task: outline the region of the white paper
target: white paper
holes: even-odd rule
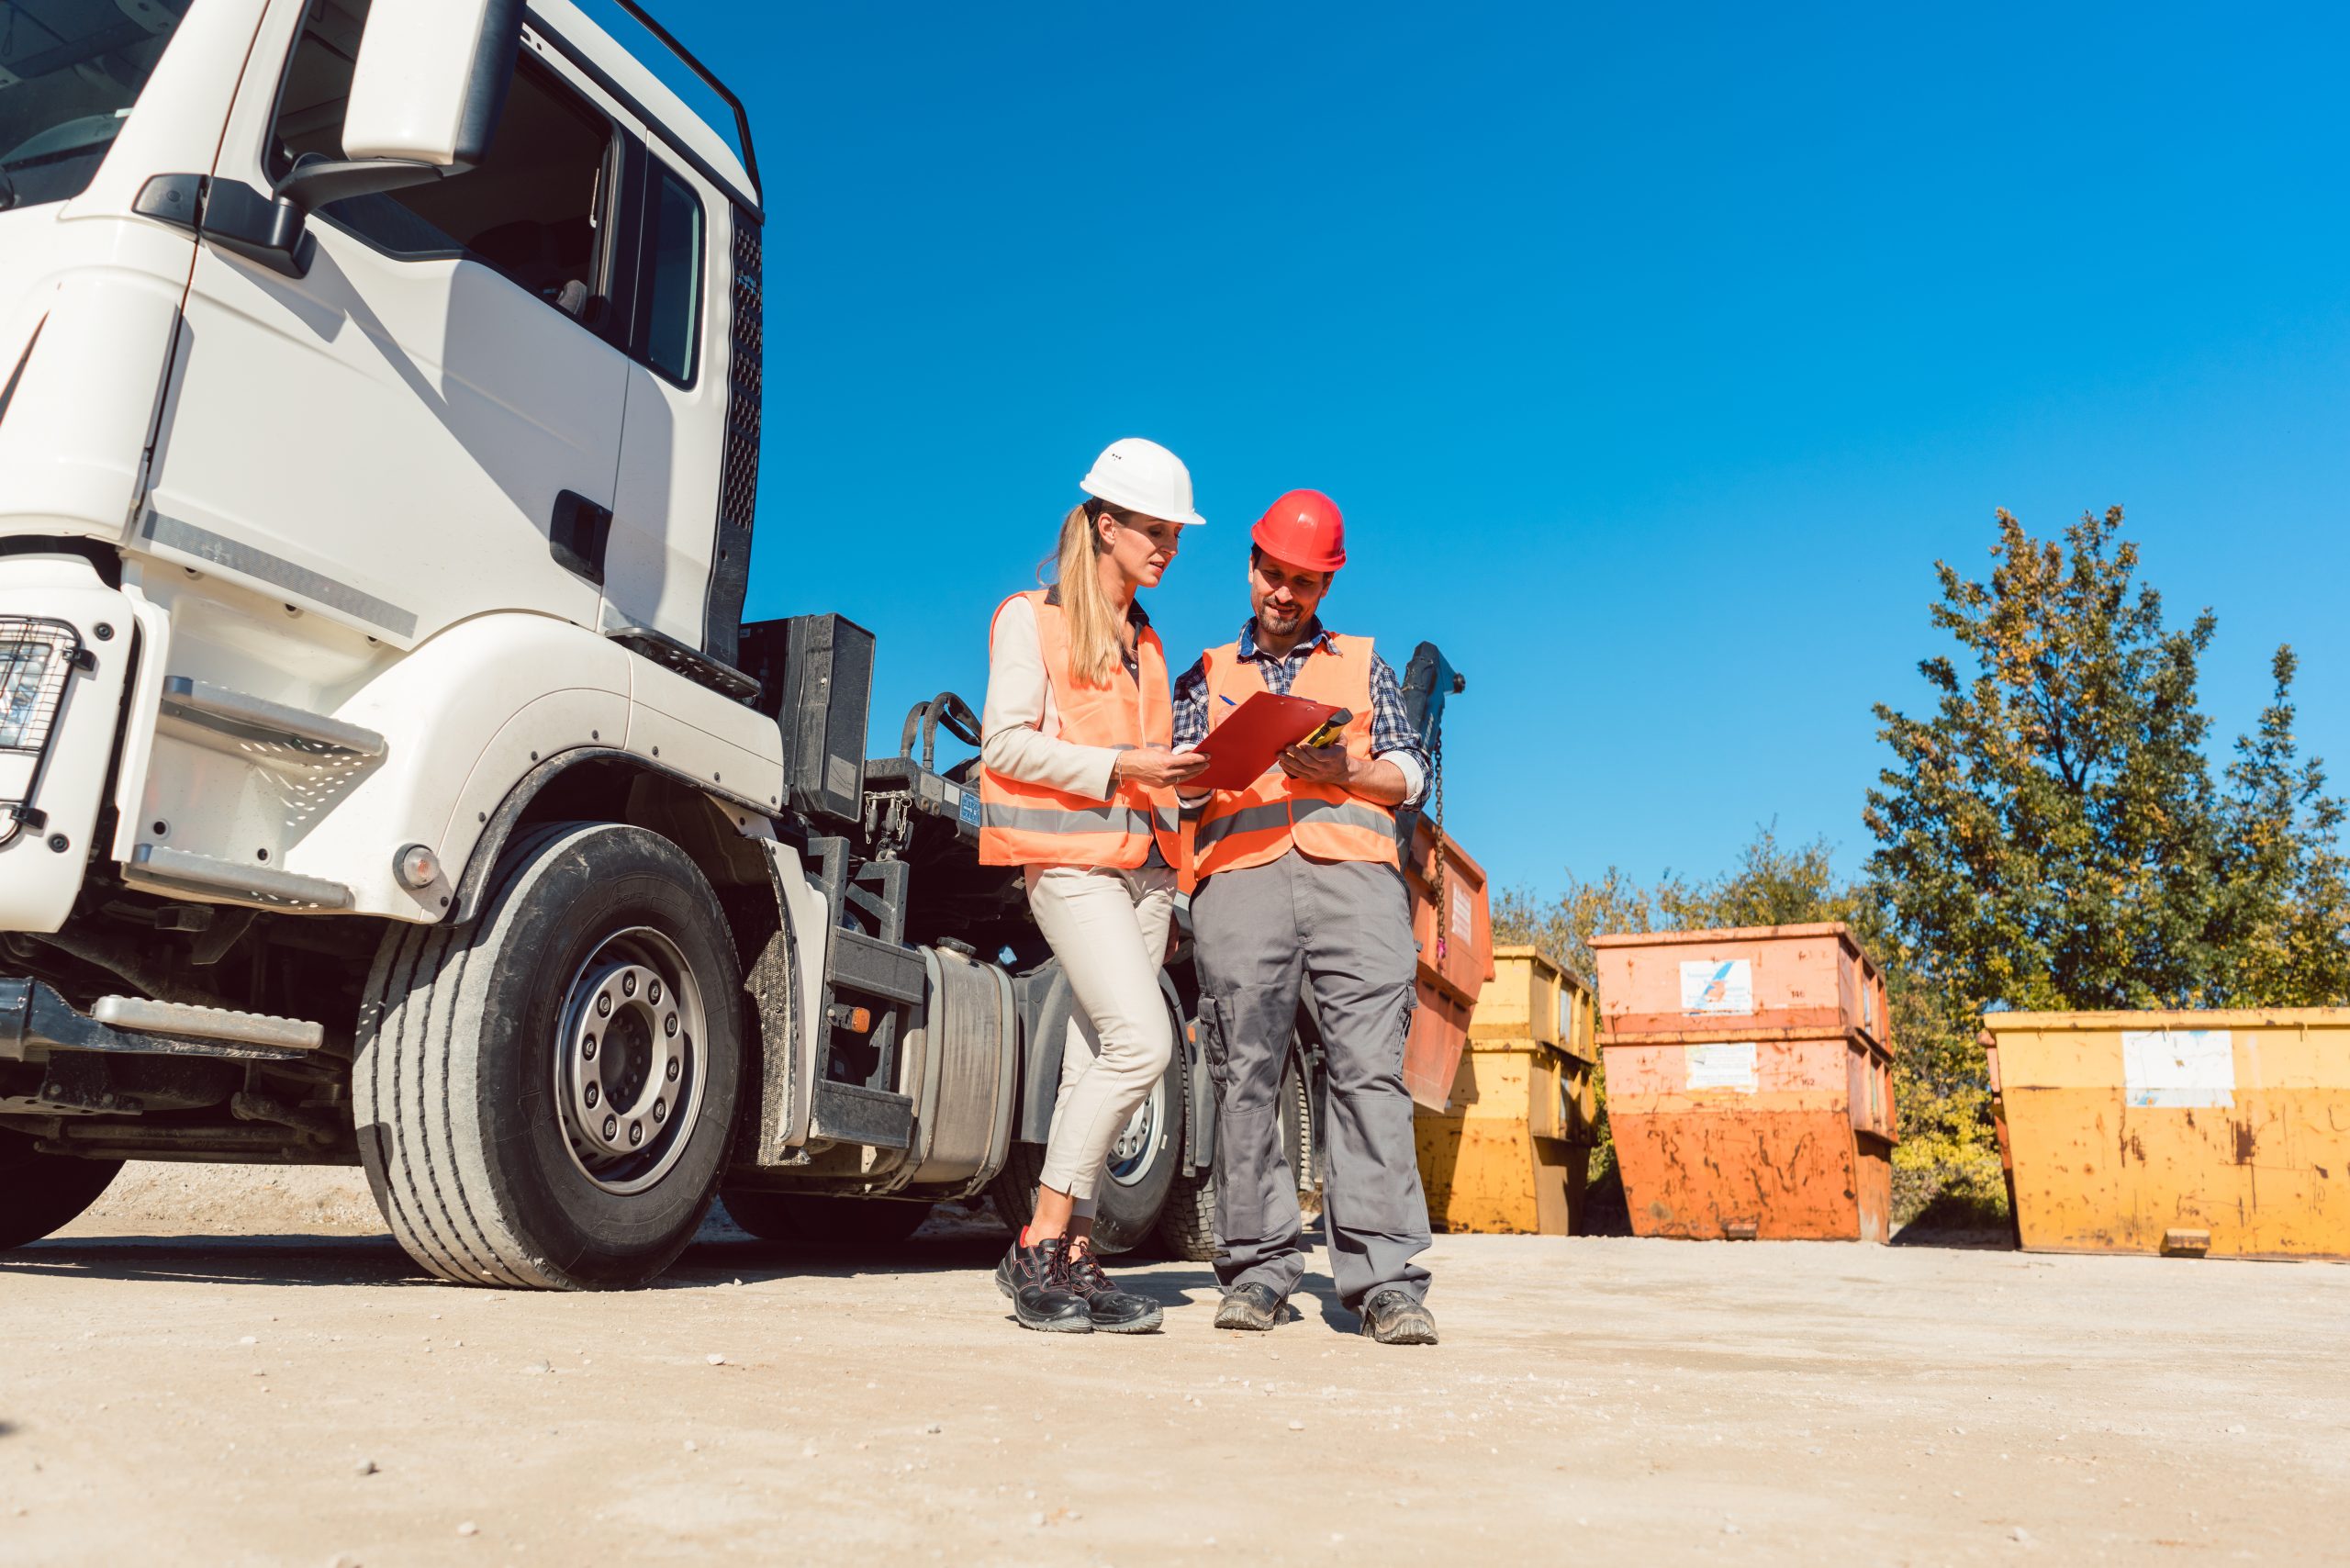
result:
[[[1695,1014],[1752,1014],[1754,1008],[1751,959],[1718,960],[1688,960],[1680,964],[1680,988],[1683,1013]]]
[[[2152,1030],[2122,1032],[2126,1099],[2129,1105],[2143,1107],[2232,1108],[2235,1082],[2232,1036],[2230,1030]]]
[[[1757,1046],[1752,1043],[1708,1043],[1684,1047],[1687,1090],[1726,1090],[1750,1093],[1757,1092]]]
[[[1473,902],[1468,891],[1456,883],[1450,890],[1450,928],[1453,935],[1465,940],[1473,939]]]

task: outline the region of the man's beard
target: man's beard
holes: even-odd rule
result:
[[[1303,608],[1293,607],[1285,612],[1268,605],[1259,615],[1266,630],[1279,635],[1285,635],[1298,628],[1304,618]]]

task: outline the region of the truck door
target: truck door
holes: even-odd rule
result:
[[[737,454],[728,451],[727,420],[744,412],[730,406],[731,373],[743,346],[730,343],[730,285],[745,254],[730,199],[662,146],[649,146],[631,136],[624,162],[629,231],[637,239],[625,420],[606,595],[607,623],[647,626],[730,663],[734,657],[749,545],[747,497],[737,525],[722,514],[721,488]],[[756,418],[755,386],[748,415]]]
[[[425,186],[330,204],[312,217],[316,252],[305,277],[289,277],[207,244],[200,247],[140,543],[264,579],[271,590],[403,646],[477,611],[529,608],[593,627],[599,621],[602,558],[614,496],[630,363],[610,334],[611,221],[623,138],[591,90],[562,59],[527,32],[509,103],[487,158],[476,169]],[[265,188],[306,152],[336,156],[366,0],[314,0],[274,8],[255,61],[284,59],[283,77],[251,69],[215,174]]]

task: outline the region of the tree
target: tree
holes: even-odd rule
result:
[[[1879,842],[1867,865],[1887,897],[1903,945],[1968,1008],[1998,1003],[2032,1009],[2198,1004],[2210,991],[2221,870],[2219,803],[2200,746],[2210,724],[2196,704],[2199,660],[2216,631],[2208,609],[2183,630],[2165,629],[2158,591],[2135,582],[2137,546],[2119,538],[2124,516],[2118,506],[2071,526],[2062,543],[2034,539],[2003,510],[1989,582],[1970,581],[1942,562],[1932,623],[1953,636],[1969,668],[1936,655],[1918,666],[1940,696],[1933,717],[1916,720],[1880,703],[1874,711],[1896,759],[1869,794],[1864,820]]]
[[[1992,1005],[2056,1009],[2297,1005],[2340,1002],[2350,993],[2350,873],[2337,843],[2344,808],[2325,793],[2322,761],[2301,757],[2293,736],[2293,650],[2281,646],[2273,658],[2274,695],[2255,733],[2239,738],[2221,790],[2202,748],[2210,726],[2198,704],[2199,664],[2217,628],[2208,608],[2183,630],[2165,627],[2159,593],[2135,580],[2139,559],[2119,507],[2080,519],[2061,542],[2036,540],[2002,510],[1990,581],[1969,581],[1943,563],[1931,622],[1955,638],[1967,667],[1937,655],[1918,666],[1940,696],[1930,719],[1874,709],[1895,761],[1870,792],[1864,820],[1879,842],[1868,863],[1910,962],[1946,991],[1956,1017]]]
[[[2255,734],[2240,738],[2227,773],[2229,790],[2223,812],[2223,879],[2211,944],[2226,957],[2225,989],[2231,999],[2246,1005],[2328,1005],[2350,1002],[2350,866],[2337,846],[2345,808],[2324,791],[2325,775],[2321,758],[2301,759],[2294,735],[2291,689],[2299,660],[2287,645],[2272,658],[2274,694]]]

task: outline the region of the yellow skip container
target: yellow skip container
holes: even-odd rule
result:
[[[1984,1018],[1995,1109],[2022,1246],[2029,1250],[2293,1258],[2350,1258],[2350,1008],[2199,1012],[1993,1013]]]
[[[1594,1014],[1591,992],[1531,946],[1504,946],[1494,949],[1494,978],[1484,983],[1446,1110],[1416,1114],[1417,1151],[1432,1226],[1442,1231],[1565,1235],[1579,1230],[1588,1158],[1595,1120]]]

